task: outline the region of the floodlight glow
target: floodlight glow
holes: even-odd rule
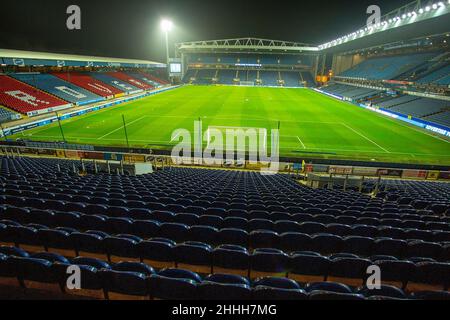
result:
[[[432,7],[435,11],[438,7],[437,4],[433,4]]]
[[[421,15],[424,11],[425,10],[421,8],[419,11],[419,12]]]
[[[425,11],[429,12],[431,9],[430,5],[429,7],[428,5],[425,9]]]
[[[172,29],[173,25],[172,21],[165,19],[161,21],[161,29],[166,32],[170,31]]]

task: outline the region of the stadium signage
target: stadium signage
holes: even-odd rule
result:
[[[442,135],[444,135],[448,137],[450,137],[450,131],[435,127],[430,125],[426,125],[425,128],[426,129]]]
[[[262,64],[250,64],[240,63],[236,63],[235,66],[248,67],[262,67]]]

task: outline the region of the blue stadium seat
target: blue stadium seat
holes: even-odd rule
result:
[[[296,280],[303,283],[322,281],[327,277],[331,267],[331,261],[327,258],[319,255],[299,254],[293,253],[290,259],[290,267],[289,278]]]
[[[361,294],[366,297],[370,297],[377,296],[395,298],[402,299],[406,299],[407,297],[405,293],[401,289],[394,286],[386,285],[382,285],[380,289],[370,289],[366,287],[360,288],[356,291],[360,294]]]
[[[327,280],[328,281],[343,283],[352,286],[358,286],[362,285],[365,281],[368,275],[367,273],[368,267],[372,265],[372,263],[370,260],[357,258],[336,258],[332,260]]]
[[[140,242],[137,246],[138,251],[142,261],[156,268],[175,267],[175,261],[174,250],[175,244],[172,240],[156,239],[148,239],[150,240]]]
[[[191,270],[198,273],[212,273],[212,249],[209,245],[199,242],[186,242],[181,244],[176,245],[173,249],[173,253],[175,258],[176,264],[178,268]]]
[[[214,273],[231,273],[240,275],[244,276],[248,276],[249,272],[250,260],[250,256],[246,248],[238,246],[232,245],[221,245],[213,250],[213,269]]]
[[[288,266],[289,258],[287,254],[280,250],[271,248],[267,249],[255,249],[253,253],[250,257],[250,271],[249,278],[257,278],[263,276],[273,276],[271,275],[280,276],[280,275],[285,276],[288,272]]]
[[[114,300],[118,299],[121,300],[128,299],[132,300],[141,299],[149,299],[149,288],[146,274],[137,272],[127,271],[105,270],[100,270],[99,274],[103,282],[105,291],[105,295],[108,300]]]

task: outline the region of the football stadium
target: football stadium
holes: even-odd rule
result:
[[[450,300],[450,1],[418,0],[388,10],[362,28],[356,24],[348,35],[336,34],[333,28],[327,30],[328,43],[319,38],[309,43],[265,39],[255,23],[252,36],[207,40],[190,36],[170,40],[177,22],[164,19],[156,28],[166,42],[155,44],[164,58],[140,59],[84,54],[19,47],[0,49],[0,299],[131,300],[226,300],[230,301],[387,300]],[[262,307],[253,312],[260,315],[270,311]],[[307,33],[295,32],[299,42]]]

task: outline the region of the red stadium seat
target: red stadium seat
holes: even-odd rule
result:
[[[140,80],[134,78],[124,73],[120,72],[112,72],[108,73],[105,73],[108,75],[118,79],[129,83],[138,88],[146,90],[153,89],[153,86],[150,85]]]
[[[53,75],[63,80],[67,81],[92,92],[100,96],[105,97],[111,97],[115,95],[124,93],[124,92],[116,88],[102,82],[86,74],[78,73],[53,73]]]
[[[4,75],[0,75],[0,104],[4,105],[14,110],[24,114],[34,111],[62,106],[68,104],[67,102],[45,93],[35,88]]]

